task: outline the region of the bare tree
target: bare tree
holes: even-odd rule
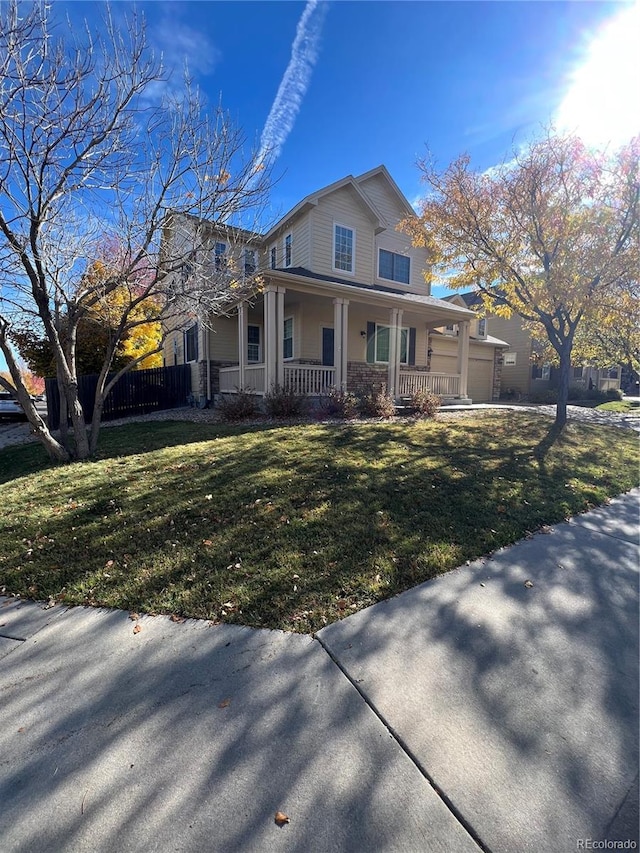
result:
[[[24,6],[13,0],[0,6],[0,344],[19,398],[35,433],[53,459],[88,458],[96,449],[104,400],[122,373],[134,367],[147,353],[110,377],[110,370],[119,341],[137,325],[162,315],[169,328],[190,312],[222,308],[239,289],[255,286],[255,277],[217,268],[203,257],[212,223],[236,231],[264,207],[271,176],[248,150],[242,132],[219,105],[207,114],[187,78],[182,96],[158,95],[166,80],[163,70],[147,47],[143,22],[134,14],[120,33],[105,6],[104,33],[99,37],[75,31],[70,23],[53,25],[50,6],[38,2]],[[59,388],[64,407],[59,440],[36,412],[21,378],[11,332],[25,328],[43,330],[54,353]],[[98,381],[91,424],[88,429],[79,399],[75,344],[78,325],[84,317],[97,315],[108,310],[112,332]],[[181,230],[181,239],[164,240],[168,229],[185,220],[192,226]],[[91,275],[97,259],[102,263],[102,275]],[[68,411],[72,432],[65,430]]]

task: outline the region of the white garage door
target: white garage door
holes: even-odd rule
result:
[[[484,360],[469,358],[468,386],[468,395],[474,403],[490,402],[492,395],[493,362]]]

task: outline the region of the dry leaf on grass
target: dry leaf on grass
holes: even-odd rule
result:
[[[185,617],[182,617],[176,614],[172,614],[170,618],[172,622],[177,623],[182,623],[186,621]]]
[[[290,823],[290,819],[287,815],[280,811],[275,812],[275,823],[279,826],[283,826],[286,824]]]
[[[129,616],[130,620],[135,621],[137,621],[139,618],[139,614],[135,613],[130,613]]]

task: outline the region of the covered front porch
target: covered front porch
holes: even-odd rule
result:
[[[467,389],[470,323],[468,317],[472,313],[435,299],[411,294],[395,294],[340,285],[329,288],[305,282],[296,286],[269,283],[253,305],[243,302],[238,305],[236,319],[237,363],[218,368],[219,394],[233,394],[243,390],[262,396],[275,386],[310,396],[324,395],[332,389],[358,393],[382,386],[396,399],[405,398],[420,390],[431,391],[447,401],[467,402]],[[454,321],[458,327],[456,372],[435,372],[431,370],[430,330]],[[337,295],[336,291],[349,291],[349,296]]]

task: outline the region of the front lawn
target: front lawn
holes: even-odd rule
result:
[[[627,414],[633,416],[640,416],[640,402],[633,400],[615,400],[597,405],[596,409],[600,411],[607,411]]]
[[[3,513],[0,522],[0,589],[30,598],[117,607],[139,612],[175,614],[307,632],[520,538],[542,525],[557,522],[638,484],[638,435],[624,430],[571,423],[555,444],[549,441],[550,420],[527,412],[501,411],[412,423],[313,424],[290,426],[226,427],[180,422],[137,423],[103,430],[99,459],[61,467],[48,466],[37,444],[0,450]]]

